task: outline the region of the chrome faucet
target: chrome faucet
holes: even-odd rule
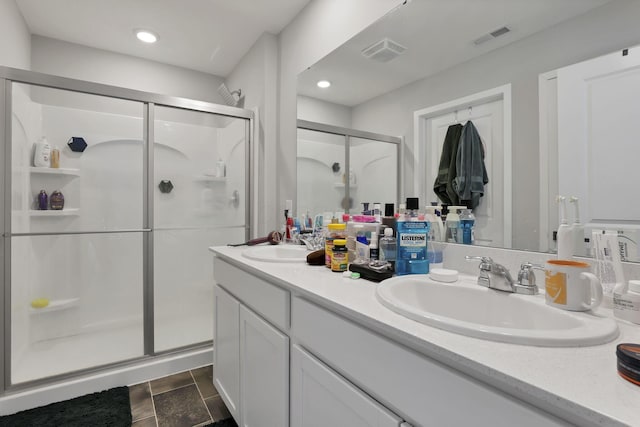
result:
[[[472,256],[465,256],[466,261],[476,260],[480,261],[479,267],[480,271],[477,281],[479,285],[506,292],[533,295],[538,293],[538,288],[535,282],[534,268],[543,268],[540,266],[529,263],[525,263],[521,265],[521,269],[518,275],[518,283],[514,281],[508,269],[502,265],[494,262],[490,257]]]

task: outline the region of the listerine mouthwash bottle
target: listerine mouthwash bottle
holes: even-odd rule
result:
[[[429,271],[429,263],[427,255],[427,245],[430,225],[428,221],[424,220],[418,220],[418,212],[419,202],[418,198],[407,198],[406,203],[406,207],[407,211],[404,215],[400,215],[397,221],[397,254],[395,266],[395,272],[397,275],[418,274],[427,274]]]

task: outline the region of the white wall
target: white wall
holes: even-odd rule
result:
[[[513,109],[513,211],[514,247],[537,250],[538,244],[539,207],[538,110],[538,74],[640,43],[640,28],[637,24],[637,18],[640,14],[640,2],[633,0],[623,0],[614,2],[539,34],[532,36],[423,80],[418,81],[353,108],[353,127],[379,133],[405,136],[405,181],[408,185],[406,193],[411,196],[413,177],[413,111],[505,84],[512,83]]]
[[[31,55],[31,39],[29,31],[23,18],[14,0],[0,0],[0,65],[17,68],[26,69],[30,69],[31,65],[30,59]]]
[[[296,200],[296,103],[297,75],[391,10],[403,2],[400,0],[351,0],[347,2],[339,0],[312,0],[280,34],[279,109],[279,132],[275,166],[278,172],[277,180],[276,205],[271,207],[273,218],[280,218],[286,199]]]
[[[332,103],[309,97],[300,95],[297,99],[297,118],[304,120],[328,124],[336,126],[351,128],[352,120],[352,108],[343,105]]]
[[[275,167],[265,167],[265,165],[275,165],[276,161],[277,129],[277,87],[278,65],[278,41],[275,35],[268,33],[264,33],[244,56],[227,78],[226,83],[230,90],[236,90],[240,88],[245,96],[244,108],[253,110],[257,107],[258,115],[254,144],[258,149],[257,162],[258,168],[253,170],[257,173],[258,188],[253,189],[257,192],[257,212],[261,212],[256,219],[256,229],[252,230],[253,237],[263,236],[273,229],[275,222],[274,211],[267,209],[268,202],[275,199],[276,171]]]
[[[221,77],[135,57],[34,35],[32,39],[32,53],[31,58],[32,70],[49,74],[112,85],[138,90],[224,104],[223,100],[216,88],[224,81]]]

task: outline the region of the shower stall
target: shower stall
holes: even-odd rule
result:
[[[0,120],[3,126],[0,169],[0,212],[3,294],[2,338],[3,352],[1,393],[30,389],[106,370],[160,359],[164,355],[173,355],[211,347],[213,324],[213,271],[208,246],[244,241],[249,237],[251,146],[253,112],[243,109],[149,93],[0,67]],[[34,167],[34,143],[44,138],[59,155],[59,167]],[[60,192],[65,202],[60,207]]]

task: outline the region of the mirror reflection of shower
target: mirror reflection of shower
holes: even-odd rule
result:
[[[297,154],[297,214],[315,214],[325,212],[339,212],[356,213],[361,210],[362,203],[367,202],[393,203],[397,205],[400,195],[400,178],[401,168],[400,150],[401,138],[333,126],[298,119]]]

